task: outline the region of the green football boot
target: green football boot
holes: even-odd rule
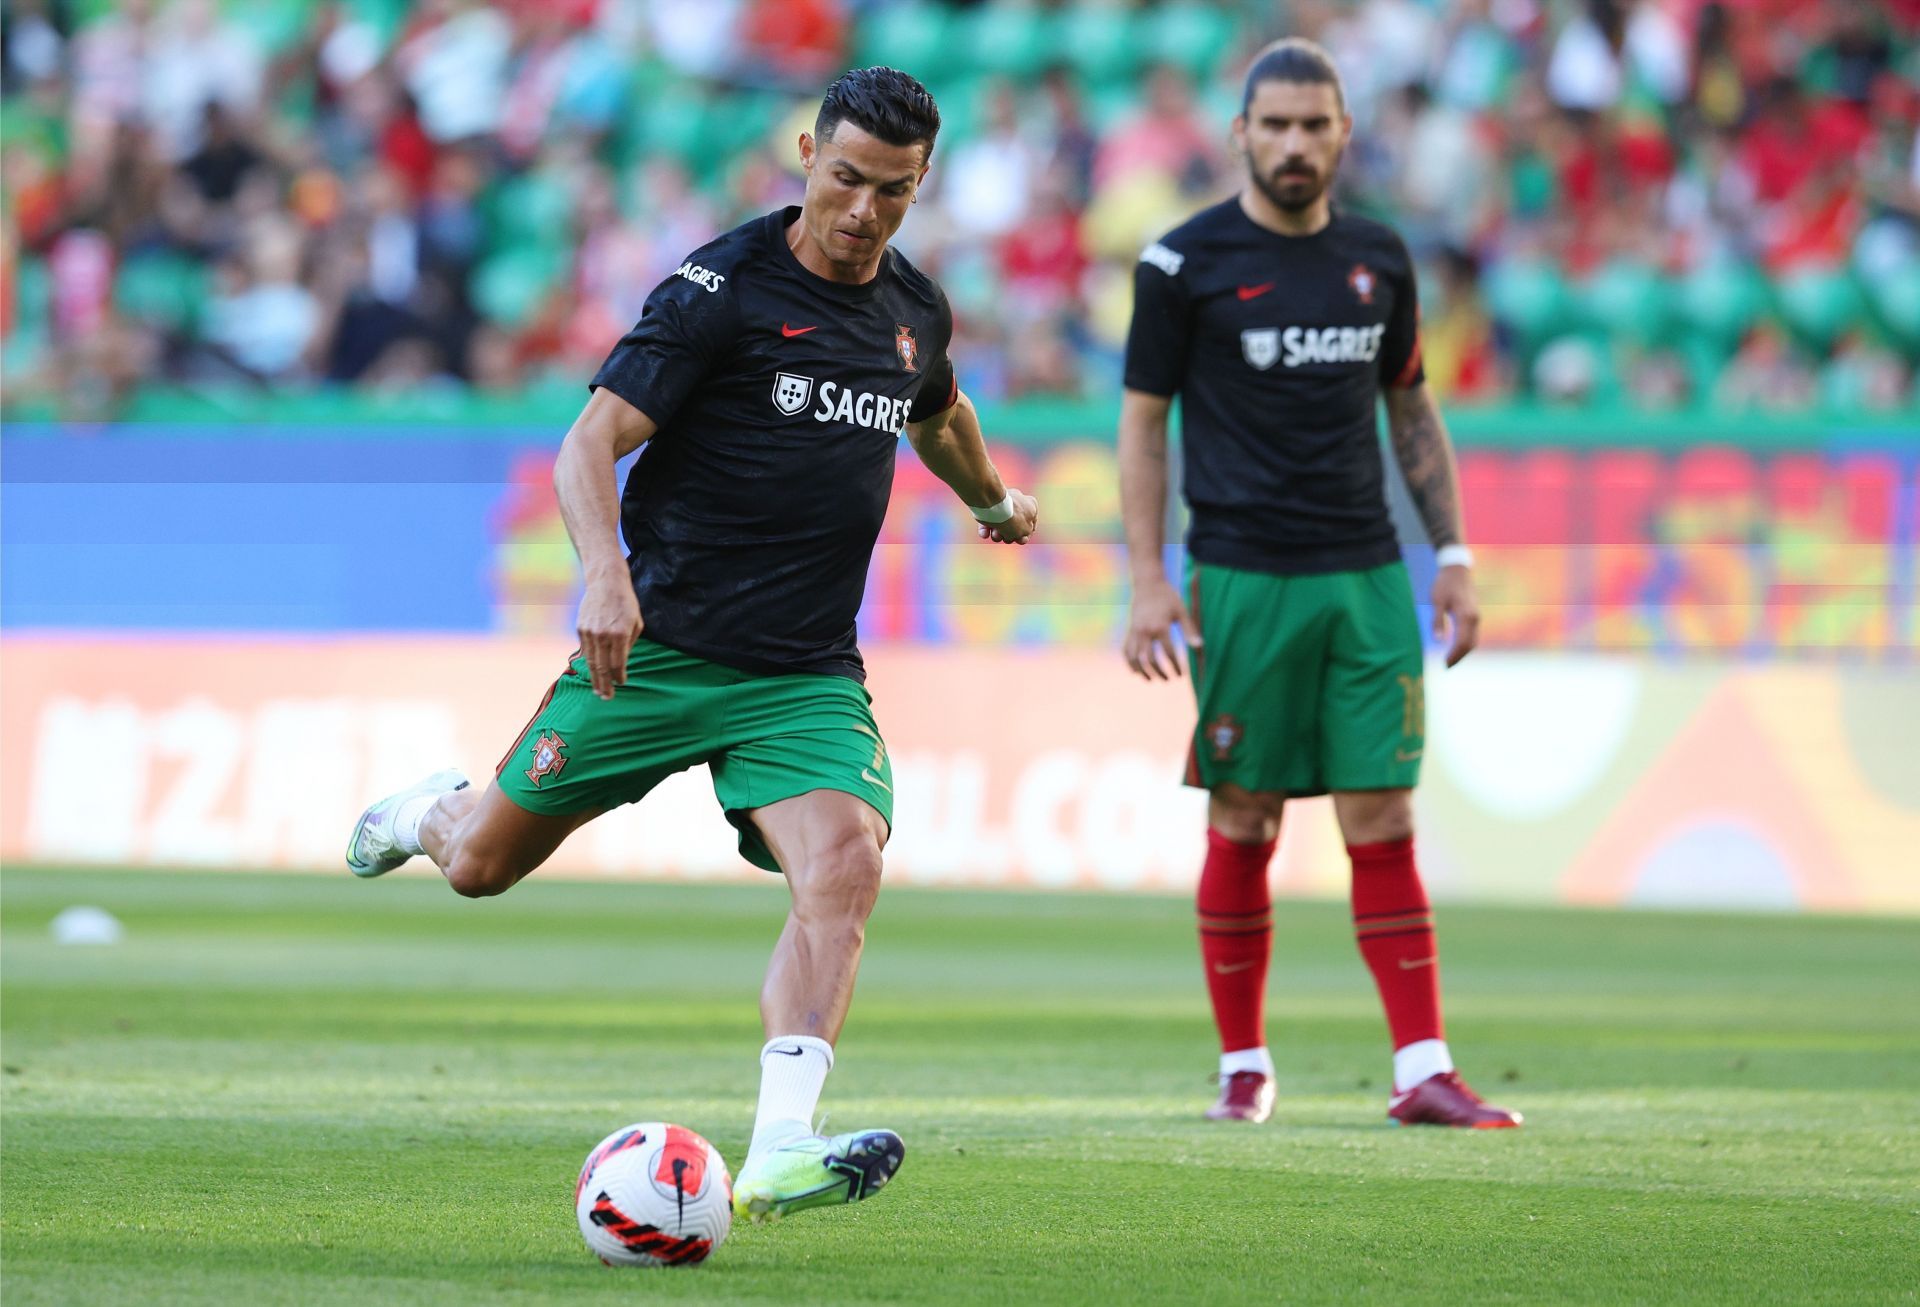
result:
[[[808,1208],[856,1202],[875,1194],[889,1182],[903,1161],[905,1149],[900,1136],[889,1130],[870,1130],[832,1136],[808,1135],[769,1149],[756,1159],[751,1157],[735,1181],[733,1198],[736,1217],[754,1222],[762,1222]]]

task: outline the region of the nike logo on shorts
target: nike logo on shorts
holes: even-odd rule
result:
[[[862,779],[880,788],[890,794],[892,793],[891,787],[883,780],[872,773],[869,769],[863,768],[861,774]]]
[[[783,322],[781,330],[783,337],[792,338],[800,336],[817,329],[817,325],[795,328],[789,326]]]

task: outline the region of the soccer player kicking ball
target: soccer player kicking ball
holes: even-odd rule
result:
[[[1142,677],[1165,679],[1182,671],[1171,628],[1179,624],[1190,650],[1199,713],[1186,781],[1210,790],[1208,849],[1197,892],[1202,957],[1221,1044],[1221,1096],[1209,1117],[1260,1122],[1271,1114],[1275,1088],[1262,1011],[1272,932],[1268,871],[1286,798],[1330,793],[1352,863],[1352,901],[1358,943],[1384,1002],[1395,1054],[1390,1117],[1404,1124],[1517,1127],[1519,1114],[1485,1104],[1457,1075],[1443,1036],[1432,913],[1414,862],[1412,795],[1423,747],[1422,647],[1409,584],[1385,503],[1375,404],[1384,393],[1393,449],[1439,557],[1433,598],[1439,635],[1451,626],[1450,667],[1473,649],[1479,622],[1449,440],[1422,377],[1415,280],[1406,247],[1389,228],[1334,209],[1326,193],[1352,130],[1337,72],[1319,46],[1294,38],[1267,47],[1250,66],[1234,135],[1250,169],[1238,196],[1204,211],[1145,250],[1138,268],[1119,439],[1124,513],[1134,586],[1125,658]],[[1182,397],[1184,488],[1191,510],[1185,602],[1162,570],[1167,416],[1173,395]]]
[[[760,1096],[749,1154],[735,1181],[735,1211],[751,1220],[865,1198],[887,1183],[903,1160],[903,1141],[886,1129],[819,1137],[811,1123],[849,1005],[892,817],[892,770],[866,695],[854,621],[893,481],[898,434],[904,426],[920,458],[972,508],[985,538],[1019,545],[1036,529],[1036,500],[1002,483],[948,357],[952,313],[939,286],[888,246],[926,174],[940,118],[923,85],[889,67],[847,72],[828,89],[812,134],[799,137],[805,202],[743,225],[697,250],[650,295],[639,323],[614,347],[559,452],[554,474],[561,511],[586,575],[575,654],[482,792],[448,771],[370,806],[354,830],[346,859],[357,876],[379,876],[424,852],[462,896],[499,895],[540,865],[570,833],[603,811],[638,800],[667,776],[704,762],[747,860],[786,876],[793,905],[764,977]],[[615,495],[615,460],[641,450],[620,496]]]

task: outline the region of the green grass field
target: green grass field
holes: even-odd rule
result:
[[[8,1307],[34,1303],[508,1303],[658,1300],[778,1303],[1415,1303],[1914,1301],[1920,1265],[1920,922],[1444,909],[1440,915],[1453,1044],[1471,1080],[1529,1116],[1523,1132],[1399,1131],[1384,1122],[1384,1029],[1339,904],[1282,904],[1271,1006],[1282,1107],[1264,1128],[1205,1123],[1213,1054],[1187,904],[1167,899],[888,892],[873,923],[862,984],[825,1102],[835,1128],[890,1124],[910,1145],[900,1178],[873,1202],[736,1231],[709,1265],[688,1271],[609,1271],[587,1255],[573,1222],[572,1179],[586,1149],[616,1125],[660,1116],[700,1129],[737,1164],[752,1120],[760,970],[784,906],[780,886],[668,887],[530,883],[502,899],[468,903],[427,880],[14,871],[3,876],[3,1296]],[[129,929],[115,948],[56,947],[47,922],[74,902],[107,906]]]

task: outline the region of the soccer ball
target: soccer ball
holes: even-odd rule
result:
[[[732,1179],[720,1152],[699,1134],[678,1125],[650,1122],[631,1125],[614,1132],[592,1150],[580,1171],[576,1187],[576,1217],[589,1248],[609,1266],[686,1266],[704,1261],[729,1233],[732,1219]]]

